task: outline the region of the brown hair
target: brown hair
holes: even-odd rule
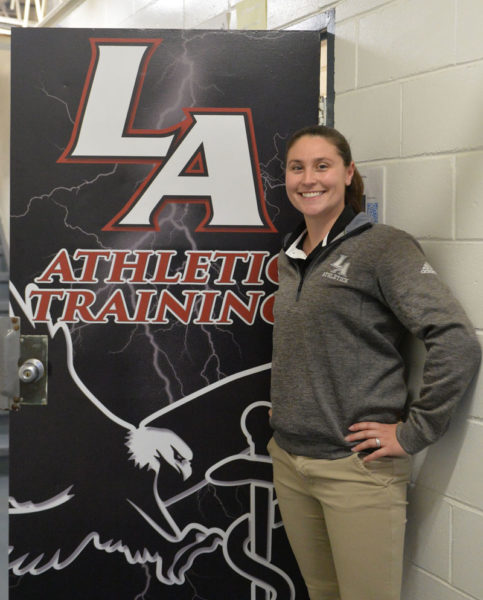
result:
[[[350,146],[345,137],[337,129],[322,125],[315,125],[302,128],[294,133],[289,139],[286,146],[286,157],[290,149],[296,141],[305,136],[315,136],[326,138],[336,148],[338,153],[341,157],[345,166],[349,167],[353,159]],[[364,186],[362,178],[356,167],[355,168],[351,183],[345,190],[345,204],[351,206],[356,213],[362,212]]]

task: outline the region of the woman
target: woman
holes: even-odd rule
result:
[[[345,138],[334,129],[316,125],[296,132],[288,143],[286,161],[286,192],[291,203],[303,216],[303,224],[287,239],[279,258],[279,289],[276,296],[272,377],[272,426],[275,432],[268,446],[273,460],[275,488],[285,528],[312,600],[398,600],[400,596],[404,534],[406,517],[406,489],[410,471],[409,457],[436,440],[446,431],[452,410],[465,391],[479,364],[481,350],[472,326],[458,303],[431,267],[414,238],[390,226],[372,224],[361,209],[363,185]],[[407,406],[407,391],[400,345],[406,330],[424,340],[427,350],[421,395]]]

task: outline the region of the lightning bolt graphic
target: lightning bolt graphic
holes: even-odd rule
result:
[[[150,587],[152,579],[147,563],[141,566],[146,576],[146,581],[144,589],[138,594],[134,597],[134,600],[147,600],[146,594],[149,592]]]

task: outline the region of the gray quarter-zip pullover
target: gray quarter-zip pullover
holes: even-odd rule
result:
[[[461,306],[427,261],[418,243],[407,233],[386,225],[372,225],[365,213],[358,213],[327,245],[314,251],[305,265],[287,256],[286,250],[300,234],[299,229],[287,242],[279,257],[279,285],[274,306],[273,357],[271,391],[273,410],[271,421],[277,443],[289,453],[319,458],[337,458],[349,455],[351,445],[344,440],[350,425],[360,421],[399,422],[397,436],[402,447],[409,453],[416,453],[439,438],[447,429],[452,411],[472,380],[480,361],[481,349],[472,326]],[[424,341],[427,352],[420,395],[409,404],[404,362],[400,352],[402,340],[407,330]]]

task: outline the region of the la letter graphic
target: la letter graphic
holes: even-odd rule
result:
[[[205,216],[195,231],[239,231],[272,232],[276,230],[267,213],[262,185],[251,112],[250,108],[242,109],[186,108],[184,120],[167,129],[159,130],[135,129],[134,122],[149,61],[161,43],[162,39],[111,39],[91,38],[91,59],[71,138],[59,161],[65,163],[152,163],[154,167],[122,209],[104,226],[102,230],[159,230],[158,216],[168,202],[198,203],[205,206]]]

